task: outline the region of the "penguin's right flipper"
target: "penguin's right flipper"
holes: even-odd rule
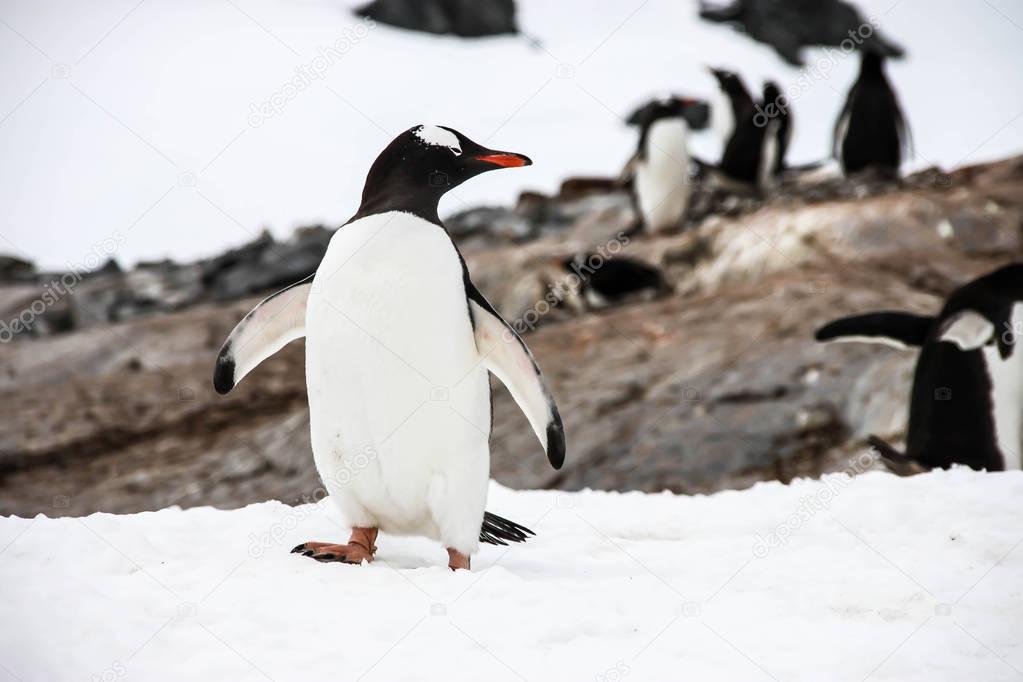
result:
[[[314,275],[310,276],[272,295],[261,302],[241,320],[231,333],[220,350],[214,370],[213,379],[215,390],[222,395],[233,389],[245,375],[288,343],[305,335],[306,304]]]
[[[484,517],[479,538],[480,542],[497,545],[506,545],[510,542],[525,542],[529,536],[536,535],[533,531],[521,525],[488,512],[484,512]]]
[[[533,357],[526,345],[510,325],[503,319],[469,279],[466,272],[465,283],[477,349],[485,366],[505,385],[526,417],[544,448],[551,464],[556,469],[560,469],[564,462],[566,446],[563,424],[555,402]]]
[[[875,343],[893,346],[898,348],[919,347],[924,343],[935,322],[935,318],[931,316],[922,316],[904,312],[882,311],[833,320],[816,331],[815,336],[816,341],[855,342]]]

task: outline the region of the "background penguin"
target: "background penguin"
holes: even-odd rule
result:
[[[620,303],[630,298],[647,293],[655,295],[663,295],[671,292],[671,288],[658,268],[638,260],[618,255],[607,257],[596,254],[577,254],[561,262],[565,270],[578,276],[581,281],[581,289],[588,304],[595,308]]]
[[[923,316],[905,312],[884,311],[838,319],[817,330],[817,341],[859,341],[920,348],[911,395],[906,451],[904,455],[874,435],[868,441],[886,457],[896,462],[913,461],[927,468],[946,468],[956,463],[991,471],[1021,468],[1021,420],[1023,416],[1023,350],[1016,347],[1017,334],[1023,333],[1023,263],[1002,267],[953,291],[938,316]]]
[[[780,90],[771,81],[765,85],[762,99],[740,108],[732,107],[737,114],[733,131],[724,148],[718,168],[727,180],[735,181],[765,191],[773,185],[784,163],[784,155],[787,151],[791,130],[791,123],[786,106],[779,106]],[[741,104],[744,100],[740,97],[736,101]]]
[[[626,124],[638,126],[640,130],[637,152],[630,164],[632,175],[632,197],[643,229],[653,232],[670,231],[680,226],[687,207],[691,190],[691,161],[688,150],[688,138],[690,131],[706,129],[709,122],[709,106],[704,101],[672,96],[651,101],[631,114]]]
[[[433,538],[447,547],[450,568],[466,568],[480,541],[496,543],[524,541],[529,529],[484,512],[489,481],[491,412],[489,370],[501,379],[527,417],[555,468],[562,467],[566,446],[561,418],[543,377],[525,344],[472,283],[464,260],[438,218],[438,201],[449,189],[482,172],[532,163],[523,155],[487,149],[448,127],[417,126],[399,135],[378,157],[369,171],[358,212],[335,233],[315,275],[263,301],[239,323],[222,348],[214,372],[214,385],[220,394],[229,391],[256,365],[291,340],[306,335],[306,366],[313,456],[323,483],[353,529],[348,545],[308,541],[293,549],[321,561],[372,561],[378,531]]]
[[[885,74],[884,67],[884,57],[872,51],[863,51],[860,73],[850,90],[835,126],[834,141],[834,151],[847,175],[872,168],[886,175],[897,176],[904,154],[908,148],[910,134],[897,97]]]
[[[774,81],[766,81],[763,90],[762,108],[766,115],[777,122],[773,135],[774,154],[769,155],[773,158],[773,163],[769,164],[770,172],[777,177],[787,167],[786,160],[787,153],[791,140],[793,123],[790,103]]]
[[[736,73],[725,69],[709,68],[710,72],[717,82],[719,87],[711,106],[711,125],[715,132],[720,137],[723,147],[728,145],[735,132],[737,122],[745,119],[752,114],[754,103],[753,99],[742,80]]]

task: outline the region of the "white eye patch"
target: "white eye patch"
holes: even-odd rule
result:
[[[462,152],[458,138],[454,133],[438,126],[428,125],[423,125],[413,131],[414,135],[427,145],[446,147],[451,150],[455,156],[460,156]]]

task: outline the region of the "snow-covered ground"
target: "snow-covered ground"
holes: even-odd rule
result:
[[[875,471],[850,479],[840,474],[817,481],[759,484],[750,490],[692,497],[663,494],[515,492],[493,485],[489,509],[533,527],[538,536],[522,546],[483,548],[471,573],[448,571],[444,551],[425,540],[381,537],[378,561],[370,565],[319,564],[288,551],[301,540],[347,538],[328,503],[293,508],[273,501],[231,511],[203,508],[81,518],[0,518],[0,680],[511,680],[1018,680],[1023,674],[1023,473],[986,474],[959,469],[902,479]]]
[[[530,154],[535,166],[475,179],[444,200],[443,213],[484,202],[509,202],[523,189],[551,190],[569,174],[615,174],[634,146],[634,135],[619,120],[639,102],[664,89],[705,96],[714,92],[704,64],[733,65],[757,90],[766,75],[798,90],[793,161],[817,160],[828,153],[832,126],[858,60],[811,49],[805,72],[784,64],[771,49],[723,27],[698,20],[696,0],[520,0],[521,24],[526,36],[469,41],[366,26],[347,11],[364,0],[0,0],[0,219],[0,251],[19,253],[52,267],[89,266],[111,254],[127,265],[139,258],[203,256],[250,239],[265,225],[282,237],[298,224],[339,224],[354,212],[368,165],[394,134],[418,122],[448,123],[480,141]],[[1023,56],[1023,7],[1012,0],[856,0],[880,28],[909,50],[909,58],[890,67],[915,131],[917,166],[935,162],[949,166],[1023,151],[1023,88],[1016,87]],[[714,159],[718,142],[709,133],[695,143],[698,151]],[[266,101],[275,104],[271,114],[254,114]],[[310,84],[297,91],[290,84],[297,76]]]

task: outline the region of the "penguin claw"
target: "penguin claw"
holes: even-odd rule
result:
[[[312,558],[322,563],[336,562],[352,564],[360,564],[364,561],[372,561],[374,555],[358,545],[345,545],[317,542],[308,542],[299,545],[292,549],[292,553],[300,553],[304,556]]]

